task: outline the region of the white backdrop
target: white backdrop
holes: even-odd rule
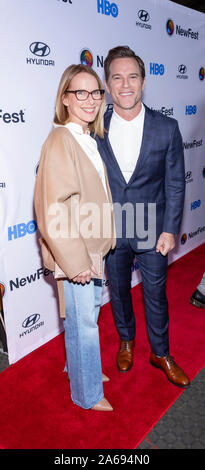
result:
[[[178,120],[184,143],[186,175],[186,196],[183,220],[175,251],[168,257],[171,263],[205,241],[205,161],[204,157],[205,119],[205,81],[204,77],[205,15],[165,0],[116,0],[116,2],[99,0],[0,0],[0,59],[1,63],[0,84],[0,129],[1,133],[0,148],[0,282],[5,288],[3,300],[10,363],[15,362],[62,331],[62,325],[59,319],[56,289],[52,273],[44,269],[39,252],[38,236],[33,205],[33,192],[42,143],[52,128],[56,93],[60,77],[65,68],[72,63],[93,60],[93,67],[104,81],[103,62],[110,48],[119,45],[129,45],[145,61],[146,73],[145,104]],[[133,266],[132,286],[141,281],[136,262]],[[108,280],[104,279],[103,304],[109,300]]]

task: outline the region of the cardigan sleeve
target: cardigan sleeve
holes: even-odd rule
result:
[[[72,142],[68,137],[67,129],[62,128],[55,128],[48,137],[42,148],[41,157],[37,175],[35,190],[34,201],[38,227],[42,236],[49,248],[55,261],[66,275],[70,279],[91,267],[92,263],[83,239],[78,230],[78,224],[74,215],[74,208],[80,197],[80,185],[75,164],[75,154]]]

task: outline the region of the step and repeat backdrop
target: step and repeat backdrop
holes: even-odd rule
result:
[[[66,0],[0,0],[0,59],[1,63],[0,84],[0,232],[0,281],[9,357],[9,362],[13,363],[54,337],[62,331],[63,327],[58,315],[57,293],[53,274],[43,266],[38,243],[39,234],[33,206],[33,193],[40,156],[41,147],[52,127],[56,94],[59,80],[65,68],[72,63],[82,63],[93,67],[104,81],[103,63],[109,49],[118,45],[129,45],[144,60],[146,69],[146,84],[143,100],[150,107],[178,120],[184,143],[186,194],[183,219],[175,250],[169,257],[170,264],[205,241],[205,127],[205,81],[204,77],[205,65],[205,15],[165,0]],[[137,260],[133,265],[132,285],[138,284],[141,280]],[[105,275],[103,293],[103,303],[109,302],[109,279]],[[106,103],[111,104],[109,95]]]

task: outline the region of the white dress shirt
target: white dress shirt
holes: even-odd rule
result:
[[[101,180],[106,193],[107,195],[107,190],[106,186],[105,175],[103,164],[101,157],[99,153],[95,139],[90,136],[89,132],[84,134],[83,129],[79,124],[73,122],[69,122],[63,126],[69,129],[69,130],[80,145],[83,150],[86,154],[96,169],[97,172]],[[59,126],[54,124],[55,128]],[[92,180],[90,183],[92,184]]]
[[[113,110],[109,131],[109,139],[115,156],[122,173],[127,183],[128,183],[134,170],[139,156],[142,140],[142,135],[143,133],[145,110],[143,103],[141,110],[137,117],[129,121],[122,118]]]

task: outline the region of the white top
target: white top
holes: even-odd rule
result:
[[[83,150],[89,158],[92,163],[96,169],[97,172],[101,180],[106,193],[107,195],[107,189],[106,185],[104,168],[102,160],[97,147],[97,143],[96,143],[95,139],[90,136],[89,132],[84,134],[83,129],[79,124],[73,122],[69,122],[63,126],[69,129],[69,130],[80,145]],[[54,124],[55,127],[58,127],[58,125]],[[92,184],[92,180],[90,183]]]
[[[142,135],[143,133],[145,110],[143,103],[141,110],[137,117],[129,121],[122,118],[113,110],[109,131],[109,139],[115,156],[122,173],[127,183],[128,183],[134,170],[139,156],[142,140]]]

